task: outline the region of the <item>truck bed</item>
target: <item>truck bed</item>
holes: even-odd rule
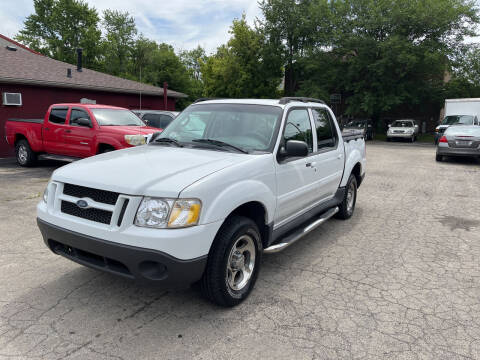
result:
[[[364,136],[364,132],[363,130],[351,129],[345,129],[342,131],[342,135],[344,142],[347,142],[351,140],[354,140],[365,137]]]

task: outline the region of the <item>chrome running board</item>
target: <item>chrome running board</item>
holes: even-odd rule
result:
[[[338,206],[329,210],[322,214],[320,218],[318,218],[308,225],[302,229],[300,229],[289,235],[283,238],[277,243],[263,250],[267,254],[276,253],[282,251],[318,227],[333,216],[339,211]]]

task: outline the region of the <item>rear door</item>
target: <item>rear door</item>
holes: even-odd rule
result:
[[[339,134],[332,116],[326,108],[312,108],[311,110],[316,136],[316,150],[312,156],[312,167],[315,171],[316,181],[315,190],[319,197],[326,200],[334,196],[340,184],[344,168],[344,151],[343,144],[339,138]]]
[[[309,148],[309,155],[305,157],[285,158],[276,160],[277,203],[274,222],[276,227],[280,226],[295,218],[308,210],[309,206],[313,205],[317,200],[315,171],[311,167],[313,148],[313,134],[308,108],[293,108],[287,112],[280,148],[284,147],[287,140],[296,140],[305,141]]]
[[[68,110],[68,107],[53,107],[50,112],[48,119],[44,123],[42,136],[45,150],[48,153],[55,154],[66,155],[66,151],[64,141],[64,133],[67,127],[66,122]]]
[[[74,157],[85,157],[93,155],[93,144],[95,140],[95,136],[96,132],[90,114],[85,109],[73,107],[70,112],[69,116],[69,120],[64,133],[64,141],[68,152],[66,155]],[[90,122],[90,126],[81,125],[76,121],[81,118],[86,119]]]

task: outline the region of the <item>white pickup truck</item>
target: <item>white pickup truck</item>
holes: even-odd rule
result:
[[[150,144],[99,155],[64,166],[55,171],[37,208],[38,224],[46,244],[53,252],[81,264],[129,278],[156,283],[164,288],[182,288],[199,281],[203,292],[211,301],[224,306],[233,306],[245,299],[252,289],[259,272],[262,254],[281,251],[334,215],[342,219],[349,219],[354,211],[358,188],[364,179],[366,160],[365,143],[361,132],[342,133],[332,112],[322,101],[308,98],[283,98],[279,100],[205,100],[194,103],[185,110],[161,133],[155,133]]]

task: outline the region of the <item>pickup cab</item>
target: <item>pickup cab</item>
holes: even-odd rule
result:
[[[69,164],[54,171],[37,209],[37,221],[45,243],[54,253],[86,266],[143,282],[152,282],[163,288],[183,288],[198,281],[206,298],[222,306],[233,306],[245,299],[252,290],[260,270],[262,255],[276,253],[290,246],[334,215],[341,219],[349,219],[354,213],[358,189],[364,179],[366,160],[365,143],[362,132],[354,130],[342,134],[332,111],[322,101],[308,98],[283,98],[279,100],[203,100],[190,105],[161,133],[155,134],[147,145],[103,154]]]
[[[57,104],[51,105],[43,119],[7,119],[5,127],[5,131],[7,143],[14,147],[18,164],[22,166],[31,166],[35,164],[38,156],[46,154],[72,158],[83,158],[109,151],[145,144],[148,136],[159,130],[149,127],[128,109],[117,107],[101,105],[94,105],[70,103],[71,104]]]

